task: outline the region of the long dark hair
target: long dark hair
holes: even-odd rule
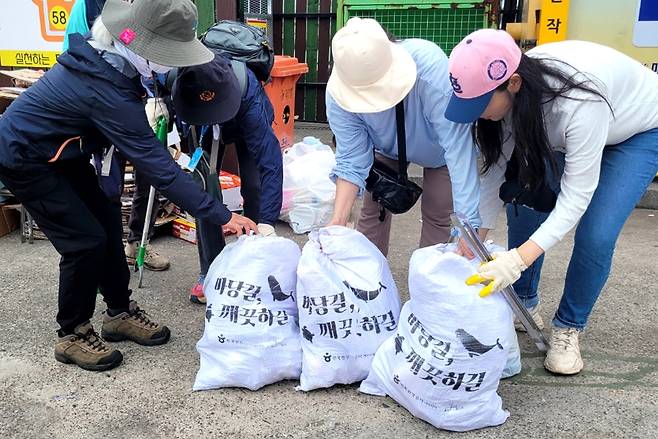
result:
[[[547,162],[555,173],[556,167],[554,157],[548,139],[541,106],[560,97],[577,100],[582,100],[565,94],[574,89],[585,91],[592,95],[592,100],[604,100],[612,111],[611,105],[595,84],[580,72],[566,62],[553,59],[539,59],[529,57],[523,54],[517,72],[522,77],[522,84],[514,99],[512,110],[512,124],[515,141],[514,156],[519,165],[519,181],[533,190],[539,188],[545,181]],[[502,154],[503,135],[501,122],[479,119],[473,126],[473,136],[483,155],[483,172],[488,171],[499,159]],[[557,80],[560,86],[556,88],[549,85],[549,80]],[[497,88],[497,90],[506,90],[509,80]]]

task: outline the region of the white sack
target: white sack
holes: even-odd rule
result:
[[[465,285],[465,279],[476,272],[474,263],[453,253],[454,245],[437,245],[415,251],[410,262],[409,279],[410,301],[403,306],[397,334],[389,338],[378,350],[368,377],[361,385],[360,390],[365,393],[390,396],[414,415],[439,428],[456,431],[464,431],[503,424],[510,414],[503,409],[497,389],[503,370],[508,362],[508,351],[518,347],[513,327],[513,313],[501,294],[493,294],[485,298],[478,297],[481,287]]]
[[[312,231],[309,235],[309,240],[303,249],[298,268],[298,291],[299,324],[302,334],[303,364],[299,389],[307,391],[339,384],[350,384],[366,378],[374,355],[381,343],[395,333],[399,319],[400,303],[398,292],[385,257],[365,236],[354,230],[337,225]]]
[[[281,380],[298,378],[301,372],[301,350],[297,323],[296,286],[296,270],[300,254],[299,246],[291,240],[279,237],[241,236],[236,242],[227,245],[211,265],[204,284],[204,293],[207,299],[204,334],[197,344],[197,349],[200,355],[200,367],[193,389],[200,390],[228,387],[243,387],[253,390]]]

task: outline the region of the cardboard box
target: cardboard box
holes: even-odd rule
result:
[[[191,215],[185,211],[180,208],[179,206],[175,206],[173,212],[174,215],[185,220],[194,224],[195,218]]]
[[[197,238],[195,225],[194,220],[190,221],[188,219],[181,217],[176,217],[173,222],[172,233],[173,236],[194,244],[197,244]],[[222,232],[225,236],[229,236],[235,234],[224,227],[221,228]]]
[[[219,177],[222,194],[223,202],[230,211],[238,211],[242,209],[243,201],[240,191],[241,181],[239,177],[225,171],[220,171]]]
[[[197,243],[196,229],[194,223],[182,218],[176,218],[173,222],[172,234],[176,237],[193,244]]]
[[[20,222],[20,216],[19,212],[13,209],[9,208],[5,206],[0,206],[0,237],[6,235],[19,228]]]

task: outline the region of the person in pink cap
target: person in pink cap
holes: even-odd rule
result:
[[[638,62],[610,48],[585,41],[566,41],[538,46],[524,54],[507,32],[487,29],[469,34],[453,51],[449,60],[449,75],[454,92],[445,114],[447,119],[460,123],[471,124],[483,161],[480,209],[482,220],[481,236],[493,227],[503,202],[507,204],[508,236],[509,251],[498,254],[493,261],[480,266],[479,273],[466,282],[486,284],[481,296],[512,284],[539,326],[543,328],[537,290],[544,253],[576,227],[573,251],[566,275],[563,295],[553,319],[549,350],[544,364],[546,369],[557,374],[576,374],[584,367],[579,347],[579,333],[585,328],[592,309],[607,280],[617,239],[626,220],[658,171],[658,76]]]

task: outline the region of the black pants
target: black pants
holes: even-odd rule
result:
[[[134,170],[135,191],[133,195],[132,206],[128,223],[129,231],[127,240],[129,243],[141,241],[144,225],[146,221],[146,217],[150,187],[149,183],[144,179],[141,172]],[[158,210],[157,191],[150,221],[148,238],[149,242],[155,233],[155,224],[158,214]]]
[[[257,168],[255,161],[245,145],[241,142],[237,142],[236,147],[241,183],[241,194],[244,201],[243,205],[244,215],[257,223],[259,222],[260,200],[260,173]],[[196,219],[197,242],[200,264],[200,274],[206,275],[211,264],[224,248],[226,244],[221,226],[202,219]],[[206,153],[197,168],[199,172],[195,172],[194,179],[205,188],[205,178],[209,171],[209,161]],[[225,149],[225,145],[220,145],[217,168],[219,173]]]
[[[75,327],[89,320],[93,316],[98,286],[102,293],[107,306],[114,309],[127,309],[131,292],[128,288],[130,276],[122,244],[122,230],[120,206],[109,201],[100,188],[94,169],[87,159],[53,164],[33,171],[17,171],[0,167],[0,179],[21,202],[61,256],[59,286],[59,308],[57,319],[63,333],[72,333]]]
[[[141,241],[147,210],[150,187],[149,183],[145,180],[140,172],[133,168],[134,176],[134,191],[133,195],[132,206],[128,223],[129,233],[127,239],[129,243]],[[103,176],[99,177],[100,184],[104,192],[114,204],[121,206],[121,195],[123,194],[124,186],[126,161],[120,153],[115,151],[112,158],[112,170],[110,176]],[[157,202],[155,201],[150,220],[149,229],[148,240],[152,239],[155,229],[155,223],[158,215]],[[102,161],[100,154],[93,157],[98,175],[101,175]]]

